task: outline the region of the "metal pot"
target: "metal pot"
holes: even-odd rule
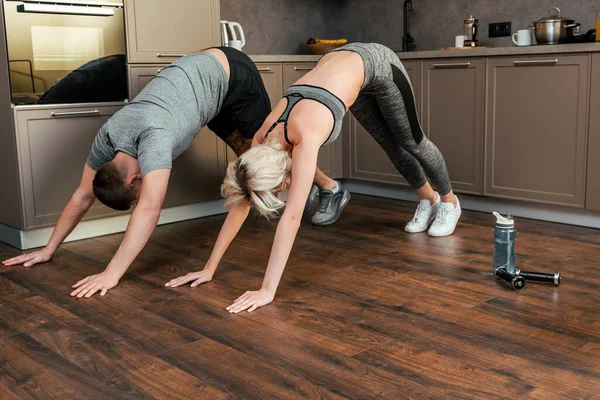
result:
[[[538,44],[554,44],[565,43],[579,31],[580,24],[566,18],[561,17],[559,8],[555,7],[548,11],[549,16],[533,22],[536,40]],[[551,14],[555,9],[558,14]]]

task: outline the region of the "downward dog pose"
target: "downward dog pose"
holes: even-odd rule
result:
[[[89,297],[98,291],[102,295],[115,286],[142,249],[156,226],[167,189],[172,161],[187,149],[196,135],[206,125],[229,145],[238,156],[250,148],[252,138],[270,112],[270,102],[261,77],[254,63],[242,52],[226,47],[208,49],[197,54],[184,57],[163,69],[133,100],[103,125],[96,137],[83,170],[80,184],[63,211],[48,243],[42,250],[12,258],[3,262],[5,266],[21,264],[27,267],[49,260],[92,205],[95,199],[116,210],[125,210],[134,207],[123,241],[109,264],[103,272],[86,278],[73,285],[72,296]]]
[[[276,196],[290,184],[290,189],[284,211],[278,224],[272,249],[261,290],[247,292],[226,309],[231,312],[251,311],[272,301],[287,261],[300,224],[304,205],[315,175],[318,152],[321,146],[336,139],[340,131],[343,117],[348,108],[358,120],[380,144],[396,167],[418,193],[421,199],[414,217],[404,229],[409,232],[423,232],[435,217],[428,234],[435,236],[444,236],[453,233],[461,213],[459,201],[453,193],[443,157],[434,144],[427,139],[419,124],[411,85],[405,69],[393,51],[379,44],[354,43],[339,48],[322,57],[316,67],[289,88],[254,138],[251,149],[230,165],[221,189],[231,209],[222,228],[210,258],[203,271],[188,274],[168,282],[166,286],[177,287],[193,280],[195,286],[213,274],[221,258],[246,218],[251,206],[267,217],[274,216],[285,204]],[[345,192],[336,200],[343,205],[350,196]],[[438,192],[434,191],[428,182],[427,177],[432,181]]]

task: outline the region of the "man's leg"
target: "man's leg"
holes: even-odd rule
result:
[[[233,150],[238,157],[251,148],[252,139],[245,139],[237,129],[231,134],[227,138],[223,139],[228,146]]]

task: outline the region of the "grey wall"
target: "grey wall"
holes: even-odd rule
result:
[[[401,49],[403,0],[221,0],[221,18],[240,22],[243,26],[247,37],[246,54],[307,54],[304,44],[309,37],[347,38],[351,41],[370,41],[382,43],[395,50]],[[512,21],[513,32],[532,24],[534,20],[544,17],[552,6],[560,7],[563,16],[573,19],[582,24],[582,32],[595,28],[595,13],[600,11],[600,0],[530,0],[526,1],[508,0],[413,0],[414,9],[409,15],[409,31],[415,39],[415,50],[426,50],[453,45],[455,35],[462,33],[462,21],[471,14],[480,20],[480,39],[482,45],[499,46],[511,46],[511,38],[488,39],[488,23],[493,22]]]

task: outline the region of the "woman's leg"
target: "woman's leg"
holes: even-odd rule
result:
[[[432,236],[443,236],[453,233],[461,213],[460,206],[458,200],[452,191],[449,177],[443,156],[437,147],[425,136],[419,123],[413,92],[408,76],[396,66],[391,63],[391,68],[393,79],[382,77],[378,78],[376,100],[383,116],[397,142],[408,152],[417,159],[427,175],[441,195],[442,201],[436,220],[429,232]]]
[[[373,96],[361,94],[351,108],[351,112],[359,122],[371,135],[378,143],[386,153],[396,168],[409,183],[419,196],[420,202],[416,212],[412,219],[405,227],[405,231],[413,233],[426,231],[437,212],[440,202],[438,194],[433,189],[426,178],[417,159],[405,150],[396,140],[380,110],[377,101]]]

